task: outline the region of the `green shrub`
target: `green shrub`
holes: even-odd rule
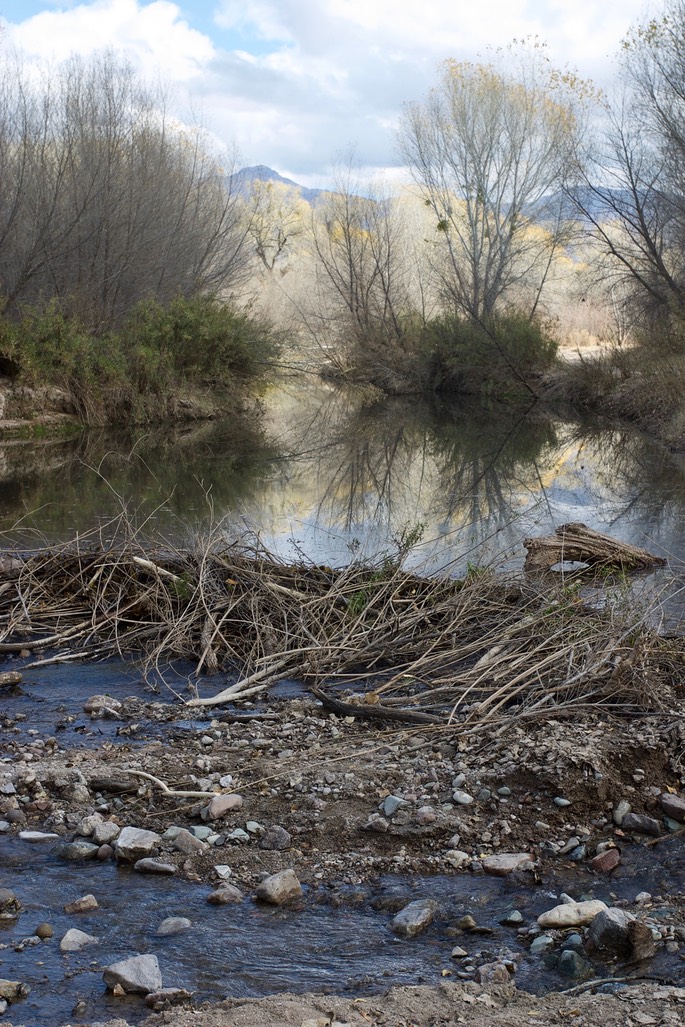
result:
[[[451,316],[444,316],[428,323],[424,336],[424,346],[428,368],[428,379],[434,391],[475,393],[501,397],[530,390],[530,383],[553,363],[558,347],[547,327],[540,322],[516,313],[497,316],[488,326]]]

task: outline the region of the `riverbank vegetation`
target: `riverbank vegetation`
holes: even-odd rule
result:
[[[241,201],[230,189],[230,171],[212,155],[203,132],[180,124],[169,112],[164,95],[144,84],[128,65],[108,51],[87,61],[75,58],[38,78],[3,53],[0,89],[0,366],[5,375],[23,384],[46,383],[64,388],[82,421],[89,424],[142,422],[180,414],[188,390],[228,389],[240,393],[245,384],[264,377],[266,364],[275,355],[276,332],[237,304],[237,291],[248,275],[247,236]]]

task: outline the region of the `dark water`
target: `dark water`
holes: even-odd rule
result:
[[[271,908],[254,902],[248,895],[242,904],[216,908],[207,904],[208,887],[170,879],[146,877],[109,864],[63,864],[52,858],[50,847],[0,838],[1,883],[15,892],[26,908],[16,923],[0,927],[0,970],[3,977],[23,981],[31,987],[30,997],[12,1009],[13,1018],[29,1026],[77,1023],[118,1015],[135,1022],[146,1013],[142,1000],[108,997],[102,981],[102,969],[110,963],[137,953],[154,953],[159,959],[164,985],[188,988],[198,1000],[314,990],[364,995],[406,983],[438,983],[445,969],[454,974],[459,967],[449,956],[456,943],[484,961],[506,947],[523,957],[515,978],[520,988],[539,993],[569,984],[548,961],[527,954],[513,928],[498,924],[511,909],[520,909],[526,925],[555,903],[561,891],[612,901],[609,893],[631,899],[644,888],[671,894],[685,887],[685,854],[679,838],[662,843],[659,853],[638,846],[624,853],[625,863],[609,881],[562,865],[537,887],[517,881],[465,874],[424,878],[386,877],[373,886],[340,893],[334,910],[330,907],[325,889],[307,892],[300,908]],[[395,908],[418,897],[435,899],[441,908],[432,926],[416,939],[398,939],[390,930],[390,900]],[[59,953],[59,939],[73,926],[99,938],[99,942],[69,956]],[[685,969],[681,960],[662,953],[650,963],[650,971],[683,984]],[[101,908],[89,914],[65,916],[62,905],[88,892],[95,894]],[[193,929],[171,938],[156,938],[156,927],[168,916],[186,916]],[[56,934],[50,941],[16,952],[16,944],[47,920]],[[454,934],[457,921],[468,912],[481,927],[491,927],[492,935]],[[77,1000],[86,1002],[86,1012],[72,1017],[71,1012]],[[217,860],[230,862],[230,850],[219,850]],[[659,914],[668,923],[669,906],[663,905]],[[599,976],[607,970],[597,965]]]

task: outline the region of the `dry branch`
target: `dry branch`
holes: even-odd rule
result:
[[[523,541],[528,553],[524,567],[527,572],[546,571],[559,562],[580,562],[596,567],[616,567],[628,571],[649,569],[665,565],[666,560],[647,551],[598,532],[581,523],[571,522],[557,527],[554,535],[537,538],[528,538]]]

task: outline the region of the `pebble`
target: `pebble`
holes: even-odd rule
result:
[[[617,804],[613,812],[613,820],[616,825],[620,827],[621,826],[626,815],[631,812],[631,804],[626,800],[620,800]]]
[[[75,840],[71,842],[62,842],[55,847],[54,854],[61,859],[68,861],[77,861],[93,859],[98,855],[99,847],[91,842],[84,840]]]
[[[231,832],[227,836],[229,840],[236,842],[246,842],[250,841],[250,835],[245,831],[241,828],[237,828]]]
[[[560,954],[558,966],[560,972],[566,976],[572,978],[578,978],[584,976],[590,969],[590,965],[578,952],[571,948],[567,948]]]
[[[511,910],[507,915],[498,922],[505,926],[520,926],[523,921],[523,914],[518,910]]]
[[[432,922],[439,906],[433,899],[419,899],[411,902],[402,909],[392,920],[391,927],[394,933],[403,937],[413,937],[425,930]]]
[[[221,880],[226,880],[232,876],[232,870],[230,866],[226,865],[214,865],[214,871]]]
[[[383,814],[387,817],[391,816],[399,809],[407,805],[406,801],[402,798],[394,795],[388,795],[383,801],[382,806]]]
[[[571,805],[571,801],[563,797],[558,796],[553,799],[554,804],[561,808],[567,807]]]
[[[621,860],[620,851],[616,848],[609,848],[594,856],[590,863],[592,869],[596,872],[607,873],[613,870],[620,864]]]
[[[186,855],[190,855],[197,852],[201,852],[207,849],[206,843],[186,829],[178,829],[175,834],[172,840],[173,848]]]
[[[238,888],[230,884],[223,884],[208,895],[207,902],[213,905],[222,905],[238,903],[243,901],[243,894]]]
[[[451,958],[457,959],[461,959],[468,956],[468,952],[464,949],[458,946],[457,946],[452,949],[451,954]]]
[[[647,834],[653,836],[659,836],[661,833],[661,826],[660,822],[653,818],[643,815],[638,815],[631,813],[627,813],[624,818],[621,826],[624,831],[628,831],[636,833]]]
[[[31,831],[21,831],[18,836],[20,840],[31,843],[39,843],[53,841],[60,838],[59,834],[49,832]]]
[[[48,922],[43,922],[36,927],[34,934],[42,940],[47,940],[53,937],[54,933],[53,927]]]
[[[471,862],[471,856],[462,850],[450,849],[445,854],[445,860],[457,869]]]
[[[629,924],[636,918],[624,909],[613,907],[601,911],[595,916],[590,924],[587,937],[589,942],[595,949],[607,952],[611,954],[624,957],[629,955],[632,948],[629,931]]]
[[[553,948],[555,943],[553,938],[549,935],[541,934],[532,941],[530,948],[531,954],[540,954],[548,951]]]

